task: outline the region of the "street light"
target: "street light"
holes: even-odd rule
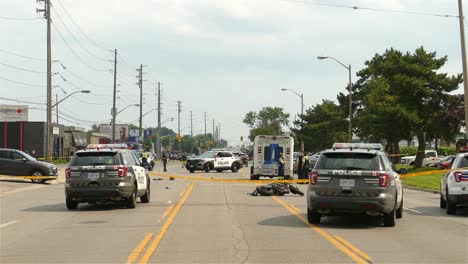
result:
[[[351,70],[351,65],[347,66],[343,63],[336,59],[332,57],[324,56],[318,56],[317,59],[322,60],[327,59],[331,59],[335,61],[341,65],[348,70],[349,74],[349,81],[348,85],[349,97],[349,142],[352,142],[352,89]]]
[[[115,113],[114,113],[116,108],[112,108],[112,116],[113,116],[111,124],[112,124],[112,134],[111,139],[112,137],[112,143],[115,143],[115,125],[117,114],[121,113],[122,112],[128,108],[134,106],[138,107],[141,105],[137,104],[132,104],[127,106],[121,110]]]
[[[141,105],[139,104],[131,104],[133,105],[129,105],[124,108],[116,113],[116,115],[120,113],[130,107],[134,106],[138,107]]]
[[[83,93],[88,94],[91,92],[88,90],[80,90],[82,91],[77,91],[73,92],[62,99],[51,106],[51,110],[52,112],[52,108],[57,107],[56,112],[57,124],[59,123],[59,119],[58,114],[59,116],[58,108],[58,104],[60,103],[71,96],[77,93]]]
[[[304,107],[303,98],[303,94],[300,94],[293,90],[292,89],[282,88],[281,91],[289,91],[295,94],[299,97],[300,97],[301,101],[301,124],[303,124]],[[304,143],[305,142],[301,141],[301,151],[304,151]]]

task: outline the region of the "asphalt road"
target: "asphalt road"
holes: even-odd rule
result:
[[[439,198],[437,194],[406,190],[404,200],[406,208],[404,218],[397,221],[397,226],[393,228],[384,227],[378,218],[355,216],[326,217],[320,225],[314,226],[306,224],[306,198],[292,194],[281,197],[256,197],[248,195],[257,185],[246,182],[214,182],[210,179],[249,179],[249,170],[244,167],[239,173],[188,173],[177,163],[170,163],[168,172],[162,176],[152,175],[152,195],[150,204],[138,204],[136,209],[127,209],[119,205],[95,205],[81,204],[76,212],[67,210],[64,201],[64,188],[62,179],[46,185],[34,184],[24,181],[0,181],[0,263],[468,263],[468,213],[461,209],[456,216],[448,216],[442,209],[438,208]],[[170,175],[195,177],[199,180],[179,179],[169,180]],[[308,185],[298,185],[304,192]]]

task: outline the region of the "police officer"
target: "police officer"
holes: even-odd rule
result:
[[[163,165],[164,171],[165,172],[167,172],[167,167],[166,169],[167,163],[168,158],[166,153],[163,153],[162,158]]]
[[[302,175],[303,161],[303,159],[305,155],[304,156],[304,151],[301,151],[297,161],[297,169],[298,179],[301,179]]]
[[[302,173],[299,179],[306,179],[308,178],[308,174],[310,167],[310,162],[309,157],[308,155],[304,155],[302,159],[302,170],[301,168]]]
[[[280,177],[284,177],[284,170],[285,162],[283,153],[281,151],[278,165],[278,176]]]

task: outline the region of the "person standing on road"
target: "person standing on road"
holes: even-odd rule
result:
[[[163,152],[162,159],[163,164],[164,172],[167,172],[167,159],[168,161],[167,155],[168,154],[164,153]]]
[[[299,157],[298,155],[297,165],[297,169],[298,179],[301,179],[302,175],[303,160],[304,156],[304,152],[302,151],[301,150]]]
[[[302,168],[301,170],[302,174],[301,174],[299,179],[308,179],[308,174],[310,167],[310,163],[309,156],[304,154],[302,164]]]
[[[284,177],[284,170],[285,162],[283,153],[280,153],[280,156],[278,166],[278,176],[280,177]]]

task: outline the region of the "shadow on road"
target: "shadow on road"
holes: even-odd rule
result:
[[[322,217],[321,224],[315,226],[330,229],[371,229],[382,226],[382,222],[381,218],[376,217],[364,216],[349,216],[344,216]],[[310,228],[307,225],[294,215],[289,215],[287,216],[279,216],[266,219],[258,223],[259,225],[263,225],[285,227]],[[301,214],[304,219],[307,219],[307,215]]]
[[[405,210],[405,213],[408,214],[418,216],[430,216],[435,217],[433,216],[442,217],[468,217],[468,208],[457,208],[456,215],[449,215],[446,213],[446,209],[443,209],[436,206],[427,206],[423,207],[419,206],[421,207],[411,207],[413,208],[410,208],[423,213],[417,213],[409,210]]]
[[[86,203],[80,203],[77,210],[68,210],[64,202],[63,203],[55,204],[43,205],[32,207],[22,210],[28,212],[66,212],[89,211],[103,211],[118,210],[122,209],[123,210],[128,209],[124,205],[117,203],[90,204]]]
[[[48,181],[45,183],[33,183],[31,180],[27,179],[0,179],[0,183],[3,182],[16,183],[32,185],[38,185],[36,184],[42,185],[42,184],[46,185],[50,185],[50,181]]]

